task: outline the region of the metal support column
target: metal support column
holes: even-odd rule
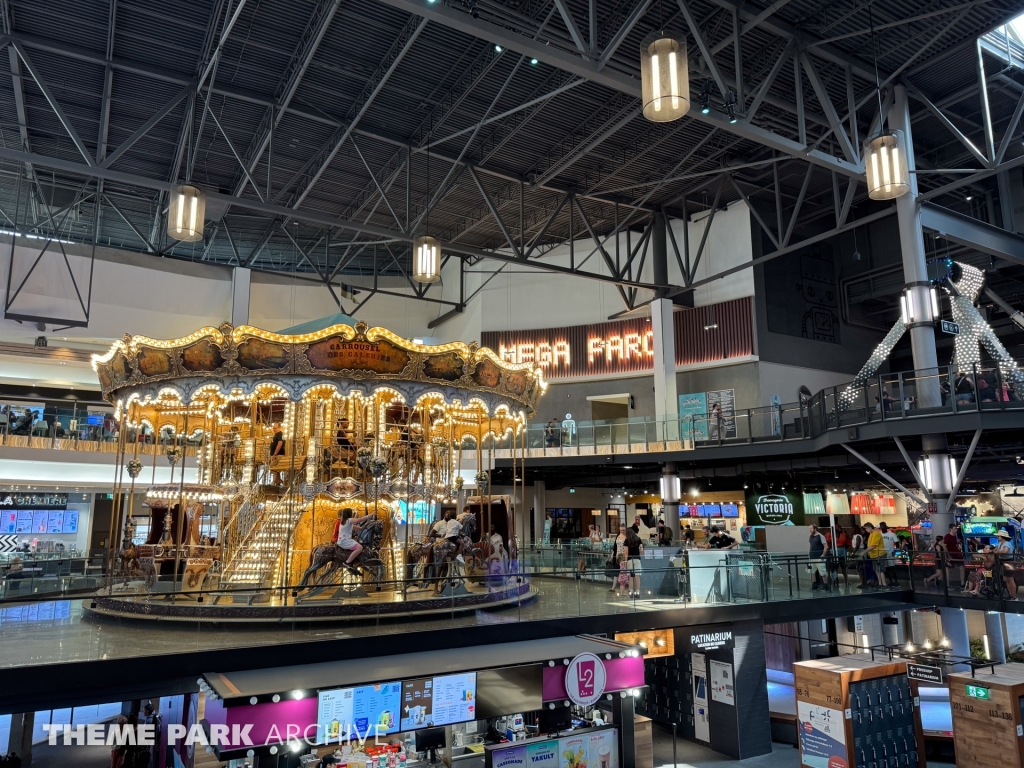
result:
[[[624,692],[612,694],[612,719],[619,730],[619,768],[636,768],[635,725],[634,721],[635,713],[634,697]]]
[[[894,100],[890,115],[891,128],[903,131],[908,167],[910,171],[910,192],[896,199],[897,214],[905,282],[909,285],[927,283],[929,279],[918,195],[917,177],[913,172],[916,167],[908,99],[905,87],[897,84],[894,89]],[[917,400],[921,408],[942,407],[934,327],[930,325],[915,324],[909,329],[914,366],[918,374],[917,387]],[[940,434],[922,435],[922,446],[925,452],[937,465],[948,466],[948,452],[945,435]],[[949,493],[940,487],[931,491],[939,513],[932,515],[935,530],[944,530],[950,521],[945,513],[945,503]],[[931,371],[934,376],[926,376]]]
[[[679,512],[680,504],[677,496],[674,501],[666,501],[663,496],[663,512],[665,519],[665,523],[671,533],[672,541],[675,545],[681,543],[680,517]],[[666,484],[671,482],[678,487],[678,477],[676,464],[673,462],[667,462],[663,468],[663,474],[666,479]]]

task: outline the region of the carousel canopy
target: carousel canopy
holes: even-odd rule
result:
[[[435,346],[416,344],[380,327],[343,323],[316,330],[275,333],[250,326],[205,328],[181,339],[163,340],[127,335],[102,356],[92,357],[104,397],[113,404],[154,401],[168,394],[187,404],[204,392],[251,394],[258,388],[272,386],[296,402],[313,388],[333,387],[340,394],[358,393],[369,396],[384,388],[395,391],[409,404],[426,396],[439,395],[448,403],[479,404],[492,414],[500,410],[532,413],[545,387],[540,368],[531,363],[509,364],[487,348],[456,342]]]

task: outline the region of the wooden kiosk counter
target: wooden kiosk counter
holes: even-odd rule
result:
[[[948,677],[957,767],[962,768],[1024,768],[1024,712],[1024,664],[1012,663],[976,670],[973,676],[969,673],[952,673]]]
[[[801,766],[812,768],[926,768],[920,717],[911,683],[906,677],[906,661],[873,660],[865,653],[794,663],[794,671]],[[992,768],[1000,763],[991,761],[985,766]]]

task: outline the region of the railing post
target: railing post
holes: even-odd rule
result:
[[[903,372],[898,372],[898,379],[899,399],[901,411],[901,418],[907,418],[904,384]]]
[[[748,444],[751,444],[753,441],[752,426],[751,415],[751,409],[746,409],[748,438],[747,439]]]

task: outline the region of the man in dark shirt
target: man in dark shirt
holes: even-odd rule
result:
[[[709,543],[709,548],[716,549],[734,549],[737,545],[736,540],[725,532],[716,528],[712,533]]]
[[[630,528],[635,534],[639,535],[640,531],[640,517],[636,515],[634,523]]]

